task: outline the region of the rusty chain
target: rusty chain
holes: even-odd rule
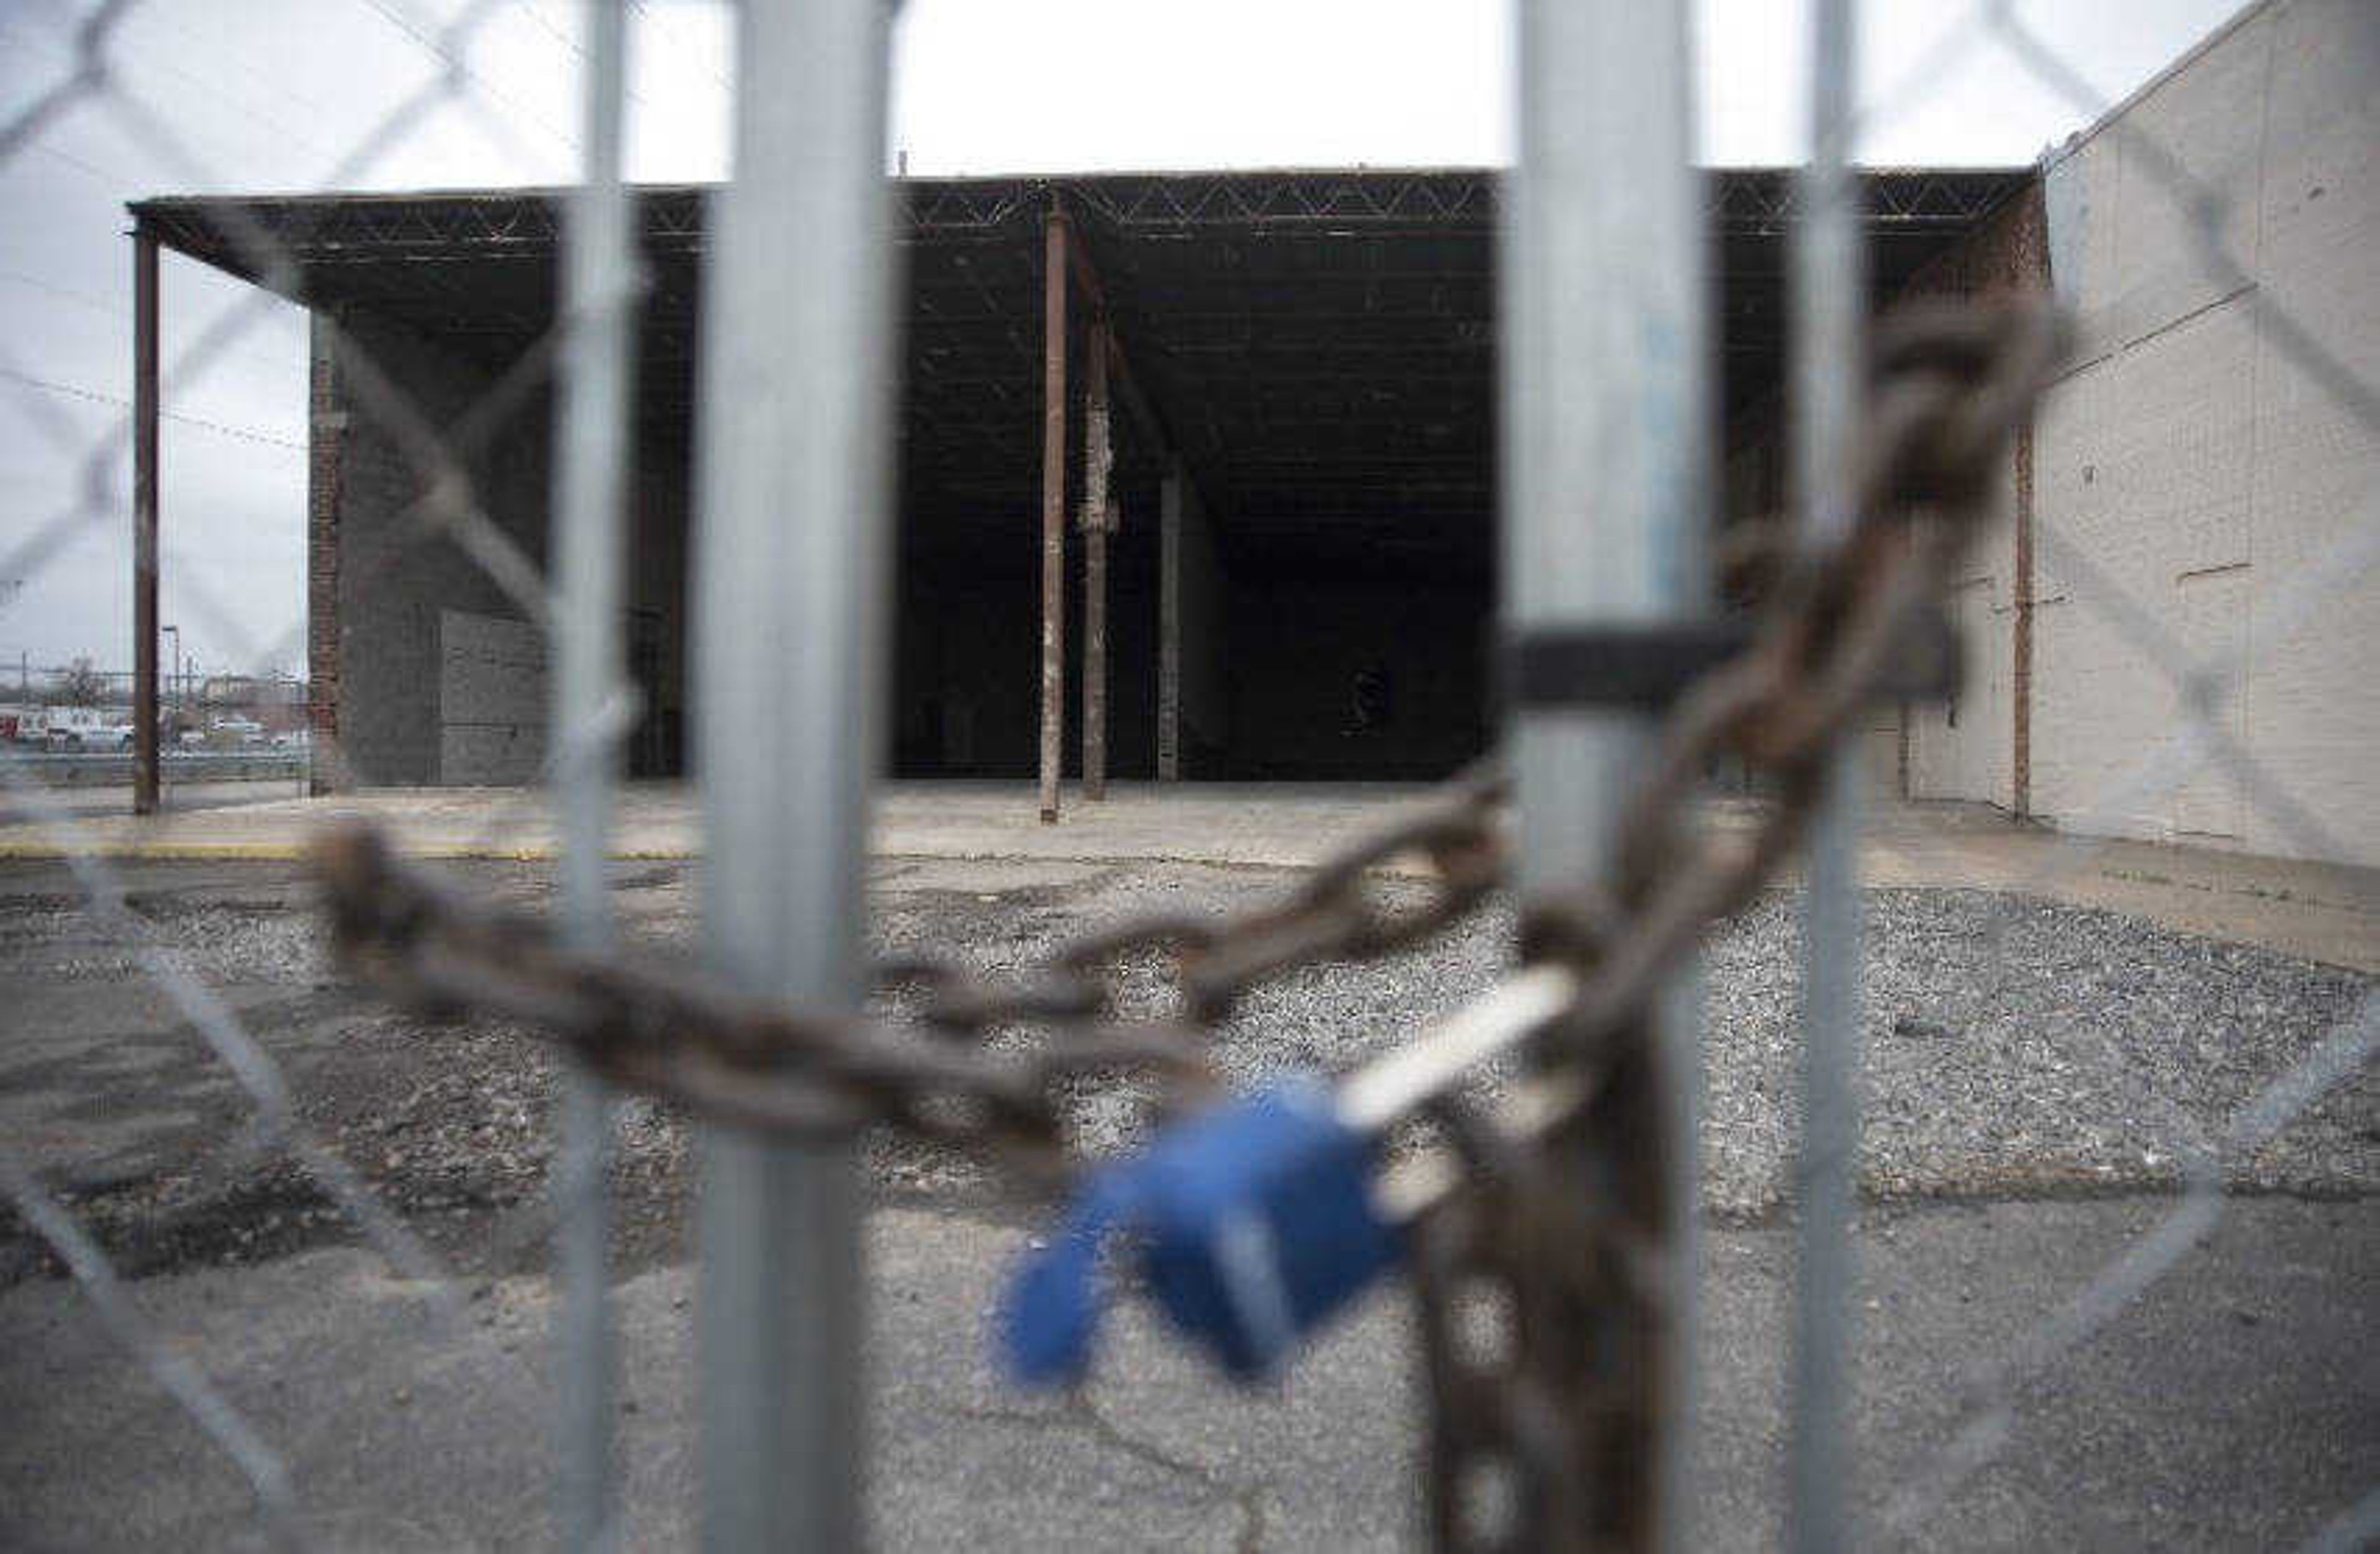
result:
[[[1524,961],[1566,963],[1579,974],[1581,996],[1536,1044],[1536,1065],[1579,1102],[1522,1137],[1451,1099],[1437,1112],[1465,1160],[1468,1184],[1416,1230],[1413,1262],[1434,1403],[1429,1441],[1432,1524],[1439,1548],[1468,1550],[1643,1548],[1656,1541],[1662,1448],[1684,1405],[1667,1392],[1677,1312],[1665,1124],[1672,1054],[1645,1038],[1645,1017],[1664,977],[1710,924],[1746,904],[1803,835],[1833,747],[1944,596],[1952,567],[1984,517],[2007,446],[2058,359],[2061,331],[2044,310],[2005,304],[1935,304],[1900,312],[1879,327],[1858,482],[1859,519],[1839,545],[1796,548],[1771,537],[1774,579],[1751,648],[1697,682],[1672,710],[1618,820],[1615,876],[1527,903],[1522,927]],[[1770,775],[1778,794],[1748,838],[1717,834],[1694,823],[1697,781],[1714,759],[1732,752]]]
[[[490,909],[428,872],[399,862],[368,826],[333,827],[315,847],[337,945],[345,961],[396,1000],[431,1014],[500,1012],[567,1039],[606,1078],[724,1122],[797,1133],[882,1124],[999,1159],[1042,1183],[1063,1172],[1064,1096],[1070,1083],[1096,1074],[1155,1076],[1179,1104],[1214,1092],[1202,1039],[1254,985],[1310,964],[1375,958],[1428,938],[1471,913],[1502,876],[1499,778],[1485,775],[1457,783],[1440,803],[1318,870],[1282,904],[1224,922],[1184,912],[1146,917],[1077,940],[1024,977],[991,980],[937,958],[884,959],[873,968],[878,989],[917,994],[915,1018],[905,1022],[761,1006],[675,968],[564,952],[539,918]],[[1152,1021],[1120,1018],[1116,973],[1126,961],[1152,952],[1170,956],[1177,975],[1176,1013]],[[1431,868],[1431,894],[1417,905],[1390,906],[1372,894],[1374,868],[1402,856],[1417,856]],[[987,1038],[1016,1026],[1049,1031],[1051,1040],[1021,1057],[994,1056]]]
[[[1938,606],[1957,559],[1984,517],[2009,443],[2058,361],[2061,333],[2046,310],[2010,301],[1907,308],[1878,326],[1857,483],[1859,519],[1838,543],[1805,545],[1772,528],[1736,535],[1726,549],[1765,595],[1752,645],[1694,683],[1669,711],[1618,823],[1615,873],[1524,904],[1520,957],[1575,973],[1576,1000],[1528,1043],[1540,1105],[1521,1125],[1451,1096],[1428,1109],[1464,1172],[1411,1230],[1412,1261],[1431,1388],[1431,1521],[1443,1548],[1635,1548],[1652,1539],[1661,1444],[1679,1406],[1664,1388],[1674,1332],[1666,1097],[1678,1082],[1645,1021],[1664,978],[1711,924],[1745,905],[1800,840],[1831,749]],[[1025,977],[993,981],[942,962],[907,957],[877,967],[877,987],[917,995],[912,1020],[760,1007],[680,971],[565,953],[537,920],[493,911],[399,861],[370,830],[334,830],[319,846],[337,943],[349,962],[391,994],[425,1010],[498,1010],[559,1035],[606,1077],[722,1121],[783,1130],[842,1130],[877,1123],[997,1157],[1043,1184],[1065,1170],[1064,1093],[1087,1075],[1153,1075],[1174,1105],[1214,1092],[1203,1043],[1252,986],[1307,965],[1370,959],[1424,941],[1472,912],[1504,878],[1500,778],[1463,778],[1427,811],[1318,869],[1281,905],[1224,921],[1184,914],[1145,919],[1075,941]],[[1748,834],[1718,834],[1696,823],[1702,774],[1730,753],[1769,776],[1778,795]],[[1179,985],[1173,1011],[1149,1019],[1120,1013],[1118,968],[1150,953],[1170,959]],[[1378,866],[1415,854],[1429,864],[1432,888],[1421,904],[1391,910],[1372,892]],[[1019,1026],[1049,1033],[1026,1051],[996,1050],[989,1037]]]

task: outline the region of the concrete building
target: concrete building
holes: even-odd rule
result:
[[[1063,641],[1079,650],[1087,601],[1107,601],[1104,698],[1077,650],[1067,652],[1062,748],[1075,770],[1088,722],[1118,777],[1434,778],[1479,754],[1489,739],[1488,643],[1493,592],[1496,175],[1479,170],[1345,171],[900,181],[894,201],[906,297],[899,455],[895,770],[909,775],[1031,776],[1043,758],[1043,533],[1064,530]],[[544,553],[549,464],[544,335],[552,319],[558,204],[548,191],[149,201],[134,209],[139,238],[276,285],[316,311],[310,542],[310,674],[316,722],[366,783],[516,783],[535,772],[542,750],[543,645],[523,609],[446,530],[449,458],[469,474],[484,519],[533,562]],[[702,189],[652,188],[638,198],[652,287],[641,334],[630,659],[651,711],[633,755],[639,773],[674,773],[684,747],[686,546]],[[1773,401],[1781,366],[1784,252],[1794,197],[1789,171],[1714,172],[1709,186],[1727,413]],[[2022,169],[1870,174],[1870,246],[1880,287],[1900,286],[2027,184]],[[1044,480],[1046,395],[1060,396],[1059,480]],[[1044,319],[1069,321],[1050,372]],[[1086,492],[1097,467],[1109,500]]]
[[[2368,658],[2380,645],[2380,566],[2344,571],[2345,553],[2380,526],[2380,19],[2364,0],[2273,0],[2248,8],[2092,127],[2045,157],[2038,182],[1915,283],[1917,286],[2047,285],[2076,320],[2082,340],[2068,377],[2044,405],[2010,473],[2007,521],[1980,550],[1955,602],[1973,673],[1957,703],[1910,719],[1906,791],[1919,796],[1976,799],[2074,830],[2380,866],[2380,682]],[[2206,697],[2237,757],[2210,759],[2176,783],[2170,759],[2145,783],[2132,775],[2182,728],[2189,696]],[[2222,255],[2210,255],[2194,226],[2208,220]]]
[[[905,285],[893,764],[903,775],[1055,776],[1058,762],[1127,778],[1423,779],[1454,770],[1489,740],[1495,492],[1495,174],[1474,169],[899,180],[893,201]],[[2004,513],[1951,604],[1969,648],[1967,684],[1941,709],[1878,709],[1867,743],[1879,781],[1907,795],[1976,800],[2063,826],[2380,864],[2380,685],[2341,644],[2380,644],[2380,576],[2329,600],[2320,630],[2283,640],[2276,630],[2331,544],[2374,523],[2374,147],[2380,12],[2355,0],[2274,0],[2248,10],[2096,127],[2029,170],[1880,170],[1864,176],[1876,301],[1924,292],[2052,288],[2080,319],[2084,348],[2010,463]],[[389,196],[156,200],[135,206],[136,237],[276,287],[316,311],[309,534],[311,715],[360,782],[519,783],[542,759],[543,639],[448,524],[465,469],[487,526],[536,562],[544,548],[558,204],[550,190]],[[704,191],[680,187],[638,195],[650,290],[640,334],[629,661],[649,709],[631,752],[638,774],[677,773],[686,744],[689,473]],[[1795,204],[1787,170],[1717,170],[1708,177],[1729,515],[1780,506],[1784,258]],[[2235,744],[2297,798],[2295,819],[2249,802],[2234,768],[2122,795],[2105,791],[2181,723],[2177,662],[2257,649],[2216,691]],[[2162,178],[2167,156],[2216,196],[2237,274],[2204,265]],[[2324,382],[2266,314],[2280,308],[2339,361]],[[1062,642],[1063,697],[1049,698],[1048,636]]]

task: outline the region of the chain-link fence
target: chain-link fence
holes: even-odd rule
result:
[[[478,391],[435,406],[329,309],[314,312],[315,436],[335,449],[345,407],[370,419],[413,493],[395,520],[341,557],[340,598],[430,547],[451,547],[551,654],[551,715],[536,782],[488,808],[492,842],[549,795],[559,813],[558,922],[505,915],[344,832],[323,852],[337,936],[354,962],[398,995],[448,1012],[489,1011],[562,1038],[570,1061],[547,1189],[556,1216],[557,1530],[573,1548],[622,1536],[607,1172],[621,1088],[668,1099],[703,1129],[697,1390],[704,1534],[717,1547],[848,1547],[861,1538],[861,1190],[853,1139],[876,1124],[978,1153],[1038,1192],[1079,1190],[1075,1216],[1004,1314],[1019,1369],[1079,1375],[1100,1260],[1126,1261],[1227,1370],[1263,1373],[1384,1269],[1411,1269],[1430,1412],[1427,1527],[1450,1548],[1692,1546],[1707,1141],[1694,947],[1751,905],[1806,835],[1788,1536],[1798,1548],[1933,1539],[1964,1487],[2022,1438],[2060,1363],[2213,1234],[2265,1147],[2314,1108],[2366,1105],[2380,1010],[2370,993],[2229,1099],[2221,1116],[2159,1088],[2180,1050],[2119,1056],[2105,1069],[2156,1117],[2172,1209],[2001,1352],[1976,1354],[1938,1451],[1863,1490],[1857,1414],[1864,914],[1856,747],[1893,699],[1904,770],[1946,739],[1917,660],[1991,546],[2012,651],[2042,680],[2071,617],[2126,643],[2170,680],[2150,750],[2119,776],[2010,754],[2004,807],[2051,814],[2071,835],[2001,885],[1946,1017],[1983,1028],[2003,1009],[2031,943],[2021,905],[2083,868],[2115,829],[2160,803],[2221,820],[2180,828],[2313,858],[2357,860],[2329,794],[2294,795],[2235,711],[2301,636],[2369,598],[2380,555],[2368,486],[2380,406],[2338,300],[2274,275],[2240,214],[2238,159],[2211,177],[2200,118],[2112,109],[2007,4],[1983,4],[1864,110],[1842,0],[1815,6],[1811,158],[1794,195],[1791,421],[1793,522],[1717,528],[1703,193],[1693,170],[1685,7],[1538,3],[1520,6],[1518,162],[1501,198],[1502,610],[1513,703],[1500,774],[1315,874],[1281,904],[1221,925],[1200,912],[1135,920],[994,981],[938,959],[868,966],[861,893],[868,796],[883,741],[895,300],[883,146],[887,8],[875,0],[747,9],[737,18],[735,176],[710,202],[693,449],[692,739],[702,790],[705,975],[643,969],[622,960],[607,857],[625,748],[640,723],[624,576],[640,321],[656,285],[623,177],[630,10],[596,4],[555,37],[578,58],[580,182],[562,198],[561,278],[552,316]],[[2283,577],[2229,614],[2178,616],[2141,592],[2132,551],[2046,485],[2042,439],[2090,374],[2172,322],[2218,317],[2364,483],[2295,528]],[[1857,183],[1858,138],[1984,51],[2066,97],[2095,140],[2046,163],[2053,193],[2072,199],[2110,156],[2183,258],[2101,308],[2084,294],[2068,338],[2043,310],[1973,293],[2037,293],[2064,260],[1930,288],[1966,295],[1869,335]],[[1252,989],[1324,961],[1374,959],[1429,941],[1510,885],[1522,900],[1520,967],[1409,1048],[1335,1079],[1230,1102],[1206,1049]],[[83,892],[82,908],[237,1078],[255,1124],[458,1334],[468,1295],[417,1229],[308,1124],[267,1050],[23,760],[0,760],[13,804],[48,826]],[[134,231],[139,353],[132,412],[94,446],[29,396],[35,430],[85,471],[63,510],[11,516],[0,577],[30,579],[91,528],[132,518],[139,630],[154,698],[160,401],[239,344],[261,301],[158,355],[158,232]],[[0,1183],[93,1310],[237,1468],[275,1542],[320,1542],[305,1487],[182,1351],[149,1326],[42,1163],[12,1143]],[[110,50],[140,0],[107,0],[81,17],[70,62],[0,127],[2,169],[67,115],[96,114],[191,188],[239,183],[124,85]],[[440,19],[368,0],[443,64],[338,157],[327,190],[364,178],[429,117],[460,112],[501,144],[516,108],[468,64],[472,39],[509,8],[485,0]],[[552,538],[541,557],[492,514],[490,449],[550,414]],[[1086,1163],[1066,1147],[1084,1087],[1131,1083],[1175,1123],[1146,1158]],[[297,252],[330,212],[264,221],[240,201],[217,207],[228,261],[268,293],[307,291]],[[1726,760],[1756,768],[1770,789],[1755,820],[1717,832],[1700,807],[1704,776]],[[2257,7],[2209,45],[2326,25],[2368,46],[2367,18],[2311,4]],[[185,594],[244,664],[290,662],[305,640],[250,641],[234,601]],[[334,722],[317,717],[311,759],[339,787],[371,786]],[[1419,904],[1383,904],[1374,869],[1420,859],[1431,883]],[[1171,967],[1172,1002],[1141,1014],[1118,968]],[[2317,1544],[2373,1536],[2371,1499],[2338,1508]],[[1721,556],[1755,609],[1709,625]],[[1464,1086],[1483,1062],[1521,1060],[1493,1105]],[[2180,570],[2221,581],[2228,552],[2193,552]]]
[[[2046,624],[2077,666],[2094,663],[2077,635],[2102,632],[2096,664],[2117,663],[2159,712],[2139,740],[2096,753],[2106,765],[2054,777],[2062,793],[2030,795],[2030,807],[2075,834],[1994,902],[1983,981],[1969,1017],[1981,1019],[2023,969],[2009,925],[2022,904],[2089,869],[2117,837],[2165,804],[2163,835],[2362,863],[2369,851],[2318,819],[2284,768],[2250,751],[2241,705],[2250,693],[2283,696],[2269,670],[2306,631],[2368,632],[2375,545],[2371,512],[2376,401],[2366,340],[2339,325],[2327,282],[2285,242],[2287,211],[2319,189],[2338,137],[2370,122],[2344,102],[2266,116],[2248,149],[2227,70],[2265,67],[2266,91],[2323,98],[2322,50],[2369,56],[2372,19],[2347,7],[2250,6],[2121,104],[2108,102],[2013,4],[1977,5],[1868,115],[1904,110],[1945,73],[1981,58],[2066,103],[2089,129],[2044,153],[2043,262],[2081,336],[2027,443],[2010,609],[2024,654],[2040,655]],[[2179,1179],[2180,1202],[2004,1348],[1965,1356],[1952,1429],[1894,1485],[1872,1535],[1923,1543],[1941,1530],[1973,1477],[2024,1439],[2025,1415],[2057,1398],[2061,1366],[2216,1232],[2228,1191],[2260,1182],[2256,1160],[2277,1135],[2326,1101],[2334,1117],[2368,1112],[2377,1002],[2367,987],[2332,1029],[2282,1050],[2279,1065],[2251,1076],[2213,1111],[2175,1099],[2155,1070],[2177,1053],[2128,1053],[2110,1065],[2142,1107],[2142,1147]],[[2129,469],[2149,492],[2133,521],[2167,525],[2166,548],[2126,538],[2083,489],[2100,470],[2044,437],[2087,418],[2116,365],[2195,330],[2234,329],[2258,380],[2231,382],[2204,422],[2145,412],[2139,431],[2100,443],[2115,458],[2182,465],[2203,478],[2211,425],[2286,447],[2298,415],[2340,424],[2343,481],[2313,513],[2277,516],[2269,497],[2160,493],[2155,472]],[[2308,1548],[2350,1547],[2374,1534],[2369,1498],[2321,1517]],[[2192,607],[2191,586],[2255,568],[2274,577],[2224,613]],[[1840,1537],[1840,1491],[1805,1476],[1794,1482],[1800,1523]],[[2193,554],[2188,525],[2224,506],[2236,530]],[[2128,252],[2111,252],[2112,183],[2120,176]],[[2210,822],[2204,789],[2219,783],[2234,807]],[[2030,665],[2035,689],[2060,666],[2055,655]],[[1843,1286],[1809,1280],[1804,1299],[1840,1296]],[[1815,1437],[1830,1427],[1805,1414],[1798,1428]],[[1837,1137],[1830,1159],[1846,1172],[1850,1155]],[[1804,1323],[1852,1309],[1840,1300]]]
[[[561,654],[552,765],[574,808],[574,856],[594,870],[592,892],[574,884],[577,931],[592,943],[601,936],[603,803],[623,724],[617,648],[607,634],[625,443],[626,349],[636,290],[620,169],[623,30],[618,6],[593,6],[586,58],[585,188],[573,207],[569,305],[498,384],[443,422],[409,397],[326,313],[314,315],[317,346],[336,365],[346,398],[391,435],[421,494],[370,570],[425,545],[453,544],[486,572],[529,622],[585,621]],[[133,516],[138,707],[157,704],[159,404],[240,345],[279,296],[303,294],[295,262],[282,237],[234,215],[229,240],[258,288],[244,304],[219,312],[170,362],[160,360],[159,241],[144,224],[134,230],[135,391],[129,413],[93,446],[36,394],[24,398],[36,431],[81,463],[79,497],[54,514],[13,513],[3,574],[29,584],[89,529]],[[71,863],[93,919],[152,977],[248,1094],[256,1110],[249,1147],[290,1159],[402,1278],[420,1282],[449,1337],[462,1334],[465,1296],[439,1255],[298,1114],[281,1065],[164,931],[128,906],[118,870],[91,848],[76,816],[14,752],[0,770],[18,808],[46,825]],[[552,1191],[559,1210],[568,1342],[565,1531],[575,1548],[611,1541],[603,1145],[610,1121],[600,1091],[584,1085],[572,1093]],[[314,1546],[280,1457],[169,1342],[145,1324],[105,1259],[12,1146],[6,1156],[6,1184],[23,1217],[87,1290],[110,1329],[254,1486],[261,1527],[275,1546]],[[238,188],[239,171],[207,164],[161,110],[127,86],[112,53],[140,7],[137,3],[91,6],[75,27],[69,66],[0,128],[0,168],[31,154],[67,115],[97,115],[176,182],[189,188]],[[435,77],[386,112],[333,161],[319,185],[334,190],[361,181],[434,115],[459,111],[501,148],[519,148],[511,114],[465,60],[476,34],[506,7],[482,0],[442,19],[374,0],[372,8],[439,62]],[[572,452],[556,484],[557,580],[553,585],[483,508],[468,462],[566,361],[556,434]],[[187,589],[182,597],[208,637],[243,665],[279,665],[305,656],[303,627],[278,641],[254,640],[237,601]],[[348,784],[370,782],[319,723],[308,742],[315,771]],[[155,804],[160,728],[134,719],[141,800]]]

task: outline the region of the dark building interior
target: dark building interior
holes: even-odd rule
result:
[[[1085,393],[1094,313],[1111,328],[1118,359],[1110,573],[1109,771],[1122,779],[1160,776],[1160,741],[1170,738],[1179,776],[1232,779],[1427,779],[1481,752],[1490,736],[1487,642],[1496,593],[1496,174],[1356,170],[898,181],[892,204],[906,274],[897,472],[898,613],[892,752],[898,775],[1031,776],[1038,752],[1046,229],[1059,211],[1078,242],[1068,348],[1067,767],[1080,752]],[[558,197],[525,192],[152,201],[135,209],[166,246],[282,291],[358,333],[401,331],[480,385],[529,379],[554,317]],[[640,339],[638,480],[662,538],[637,552],[651,581],[633,635],[654,719],[637,748],[644,771],[675,770],[684,691],[685,554],[704,191],[657,188],[640,193],[650,286]],[[1739,446],[1772,419],[1785,343],[1784,273],[1793,179],[1780,169],[1710,173],[1716,369],[1724,445]],[[2028,181],[2027,170],[1923,170],[1867,174],[1872,285],[1885,298]],[[370,677],[340,671],[371,643],[318,629],[315,684],[352,698]],[[313,526],[315,546],[350,546],[369,490],[349,478]],[[549,417],[532,382],[504,436],[544,439]],[[542,512],[503,515],[532,554],[542,553]],[[1773,501],[1773,467],[1730,502]],[[337,610],[353,589],[316,595],[314,611]],[[291,262],[269,269],[261,238]]]

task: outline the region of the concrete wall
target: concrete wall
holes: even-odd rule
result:
[[[2030,765],[2032,809],[2060,827],[2380,865],[2380,680],[2366,661],[2380,637],[2380,570],[2345,576],[2325,557],[2352,536],[2371,532],[2380,442],[2289,348],[2260,310],[2280,310],[2366,384],[2380,372],[2380,10],[2364,0],[2277,0],[2248,14],[2047,164],[2045,184],[2051,278],[2082,331],[2078,365],[2038,416],[2034,446],[2037,548]],[[2225,664],[2213,680],[2220,723],[2324,835],[2291,827],[2219,765],[2143,789],[2131,775],[2186,723],[2178,664]],[[2204,262],[2184,204],[2158,184],[2157,147],[2218,199],[2217,231],[2246,281]],[[2310,585],[2331,593],[2320,613],[2301,623],[2297,611]],[[2120,593],[2152,641],[2122,627]]]
[[[522,784],[535,781],[544,754],[548,686],[546,644],[542,631],[531,622],[443,609],[439,613],[439,782],[457,785]]]
[[[426,530],[416,506],[427,487],[419,439],[443,434],[484,400],[498,374],[382,320],[351,314],[339,326],[355,351],[334,356],[328,331],[317,326],[310,504],[310,637],[316,728],[337,741],[342,785],[517,783],[533,777],[544,755],[544,641],[515,601],[449,536]],[[648,722],[631,741],[632,770],[668,771],[683,708],[686,481],[684,455],[648,436],[639,440],[623,655],[645,698]],[[552,401],[540,393],[524,395],[463,455],[486,517],[540,570],[546,565]],[[353,355],[364,357],[386,393],[365,389]]]
[[[517,621],[521,614],[485,572],[449,539],[426,533],[415,506],[427,488],[424,468],[407,450],[416,426],[424,433],[449,427],[488,392],[494,375],[398,327],[365,315],[350,315],[340,327],[353,349],[335,365],[342,427],[337,474],[338,498],[331,536],[337,548],[337,733],[347,781],[357,785],[424,784],[442,782],[443,669],[440,617],[446,611]],[[469,467],[491,520],[534,561],[543,562],[544,401],[540,396],[517,410]],[[409,411],[391,414],[382,395],[358,388],[357,352]]]
[[[1945,606],[1962,644],[1962,674],[1957,693],[1941,703],[1912,704],[1902,710],[1902,792],[1911,797],[1963,799],[2022,813],[2027,807],[2023,696],[2029,606],[2026,525],[2032,523],[2034,439],[2020,435],[2002,468],[1989,519],[1971,548]],[[1904,298],[1933,295],[1971,297],[2041,293],[2048,283],[2044,205],[2037,187],[2007,202],[1963,242],[1919,273],[1903,293]]]

